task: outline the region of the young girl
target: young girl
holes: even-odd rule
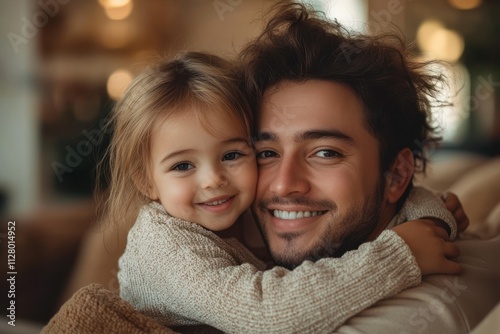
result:
[[[207,324],[228,333],[315,332],[334,329],[350,317],[381,299],[391,296],[406,288],[419,284],[422,274],[447,272],[440,267],[445,259],[442,252],[443,240],[435,234],[445,231],[433,226],[429,229],[420,228],[417,222],[411,222],[384,232],[374,241],[366,244],[340,258],[326,258],[313,263],[308,260],[293,270],[277,267],[269,270],[242,245],[234,239],[224,240],[213,232],[228,229],[252,203],[257,182],[257,168],[251,140],[251,114],[229,64],[217,57],[199,53],[186,53],[174,60],[160,63],[145,71],[136,78],[114,110],[114,133],[110,150],[111,180],[107,214],[112,221],[121,221],[125,210],[140,210],[136,223],[130,230],[126,249],[119,263],[120,295],[137,309],[169,326]],[[397,233],[414,235],[405,238],[410,248]],[[417,218],[433,215],[423,210]],[[450,221],[452,231],[457,227]]]

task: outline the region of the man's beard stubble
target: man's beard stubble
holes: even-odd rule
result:
[[[378,225],[380,214],[382,207],[385,183],[381,177],[372,195],[366,198],[362,206],[350,208],[344,217],[338,217],[334,216],[324,223],[327,227],[323,235],[318,236],[318,241],[312,248],[300,253],[293,249],[293,240],[300,235],[296,233],[284,233],[279,235],[279,237],[286,240],[290,246],[290,251],[285,254],[281,254],[273,252],[270,246],[267,232],[259,221],[259,217],[254,211],[253,213],[260,231],[275,263],[277,265],[292,269],[300,265],[303,261],[307,260],[315,262],[320,259],[328,257],[341,257],[345,252],[356,249],[363,243],[367,241],[369,237]],[[287,203],[292,204],[303,204],[310,203],[314,207],[327,208],[332,212],[339,212],[336,204],[328,200],[318,201],[313,201],[307,198],[275,198],[259,203],[257,210],[267,210],[266,206],[272,203],[277,204]],[[339,235],[334,229],[342,226],[349,228]]]

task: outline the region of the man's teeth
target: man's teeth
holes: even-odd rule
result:
[[[324,214],[326,212],[324,211],[292,211],[274,210],[273,213],[274,216],[281,219],[298,219],[303,218],[312,217]]]
[[[204,203],[209,206],[213,206],[220,205],[228,201],[231,198],[226,198],[226,199],[210,202]]]

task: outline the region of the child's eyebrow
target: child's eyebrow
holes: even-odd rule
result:
[[[168,154],[160,161],[160,165],[164,163],[168,160],[176,156],[181,155],[187,153],[194,152],[194,149],[183,149],[185,150],[180,150],[172,152]]]
[[[231,138],[224,141],[222,142],[226,144],[237,143],[243,143],[247,145],[251,146],[251,142],[246,138],[242,138],[236,137],[238,138]]]

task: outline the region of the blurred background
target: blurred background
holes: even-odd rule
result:
[[[0,200],[2,268],[6,268],[6,226],[8,221],[16,221],[17,317],[29,332],[30,324],[45,324],[74,288],[75,271],[85,235],[94,223],[92,195],[96,165],[107,145],[110,136],[102,129],[108,113],[134,75],[144,66],[159,56],[186,49],[208,51],[231,59],[261,28],[263,15],[275,1],[267,0],[1,0],[0,9]],[[306,2],[354,30],[377,34],[398,27],[415,46],[415,57],[444,60],[450,63],[446,71],[451,80],[443,90],[443,97],[454,103],[450,107],[435,109],[435,119],[442,126],[444,142],[441,148],[433,152],[433,158],[448,165],[448,169],[461,170],[500,155],[500,1],[487,0],[311,0]],[[117,288],[114,280],[108,288]],[[442,182],[442,190],[450,183]]]

